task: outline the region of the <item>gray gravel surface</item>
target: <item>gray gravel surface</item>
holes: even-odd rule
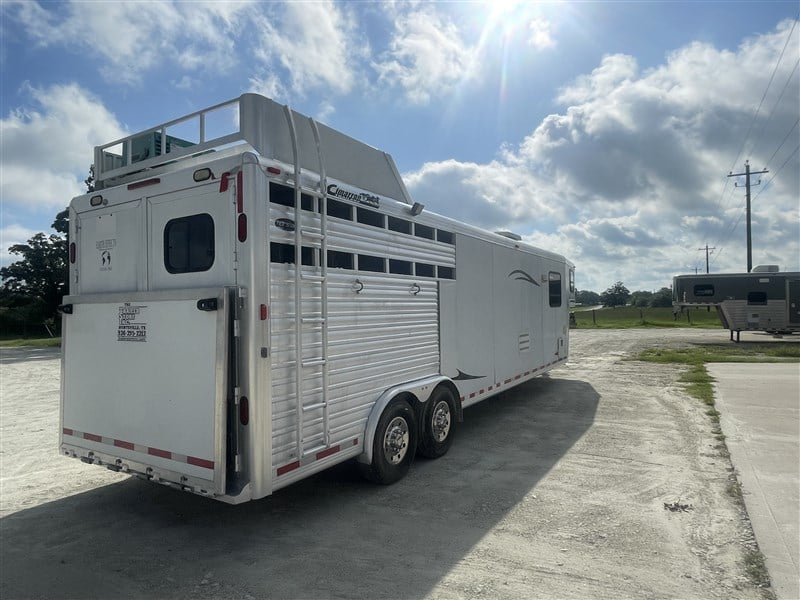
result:
[[[0,392],[0,597],[5,598],[713,598],[763,598],[765,593],[748,583],[742,558],[753,537],[745,514],[726,491],[733,467],[714,437],[705,406],[686,395],[677,381],[683,367],[624,360],[653,345],[681,346],[696,342],[727,342],[727,331],[657,330],[579,330],[571,332],[571,358],[566,366],[469,409],[450,454],[436,461],[416,460],[408,477],[391,487],[377,487],[361,480],[354,463],[343,464],[258,501],[234,507],[89,466],[57,454],[59,363],[56,351],[1,350]],[[673,503],[686,509],[666,510]]]

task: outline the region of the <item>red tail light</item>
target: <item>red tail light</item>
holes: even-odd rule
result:
[[[239,242],[245,242],[247,238],[247,219],[246,214],[243,213],[238,216],[237,223],[237,230],[238,238]]]

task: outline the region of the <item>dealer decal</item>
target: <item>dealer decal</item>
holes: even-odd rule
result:
[[[117,341],[132,342],[147,342],[147,324],[145,320],[145,310],[148,307],[144,305],[134,305],[130,303],[125,303],[119,307],[118,315],[119,319]]]
[[[357,192],[349,191],[335,184],[331,184],[327,186],[327,192],[329,196],[348,200],[367,206],[374,208],[379,208],[380,204],[380,200],[378,196],[373,195],[363,192]]]

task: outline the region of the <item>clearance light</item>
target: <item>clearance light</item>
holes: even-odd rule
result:
[[[71,242],[69,246],[69,260],[72,265],[76,262],[76,246],[75,242]]]
[[[100,206],[103,202],[103,198],[101,195],[97,195],[90,198],[90,204],[93,208],[94,207]]]
[[[279,175],[281,174],[281,170],[279,168],[270,166],[271,167],[267,167],[266,171],[272,174]]]
[[[210,168],[197,169],[193,174],[193,180],[196,182],[201,182],[213,178],[213,174]]]
[[[247,240],[247,219],[246,214],[242,213],[238,217],[237,224],[237,228],[238,240],[243,243]]]
[[[268,316],[268,308],[266,304],[261,304],[260,307],[260,318],[263,322],[263,320],[267,320]]]

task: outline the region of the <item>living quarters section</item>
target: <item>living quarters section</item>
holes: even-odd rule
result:
[[[337,453],[354,455],[361,452],[366,422],[379,395],[392,386],[440,373],[439,282],[454,282],[458,276],[455,260],[455,233],[411,213],[410,206],[373,196],[336,184],[328,184],[325,213],[321,212],[322,199],[303,193],[299,212],[294,211],[295,190],[287,184],[269,182],[270,328],[273,445],[272,458],[275,476],[291,479],[318,468],[320,460]],[[297,227],[304,231],[298,262],[295,240]],[[297,343],[297,318],[300,322],[301,341]],[[327,264],[323,266],[323,246]]]

